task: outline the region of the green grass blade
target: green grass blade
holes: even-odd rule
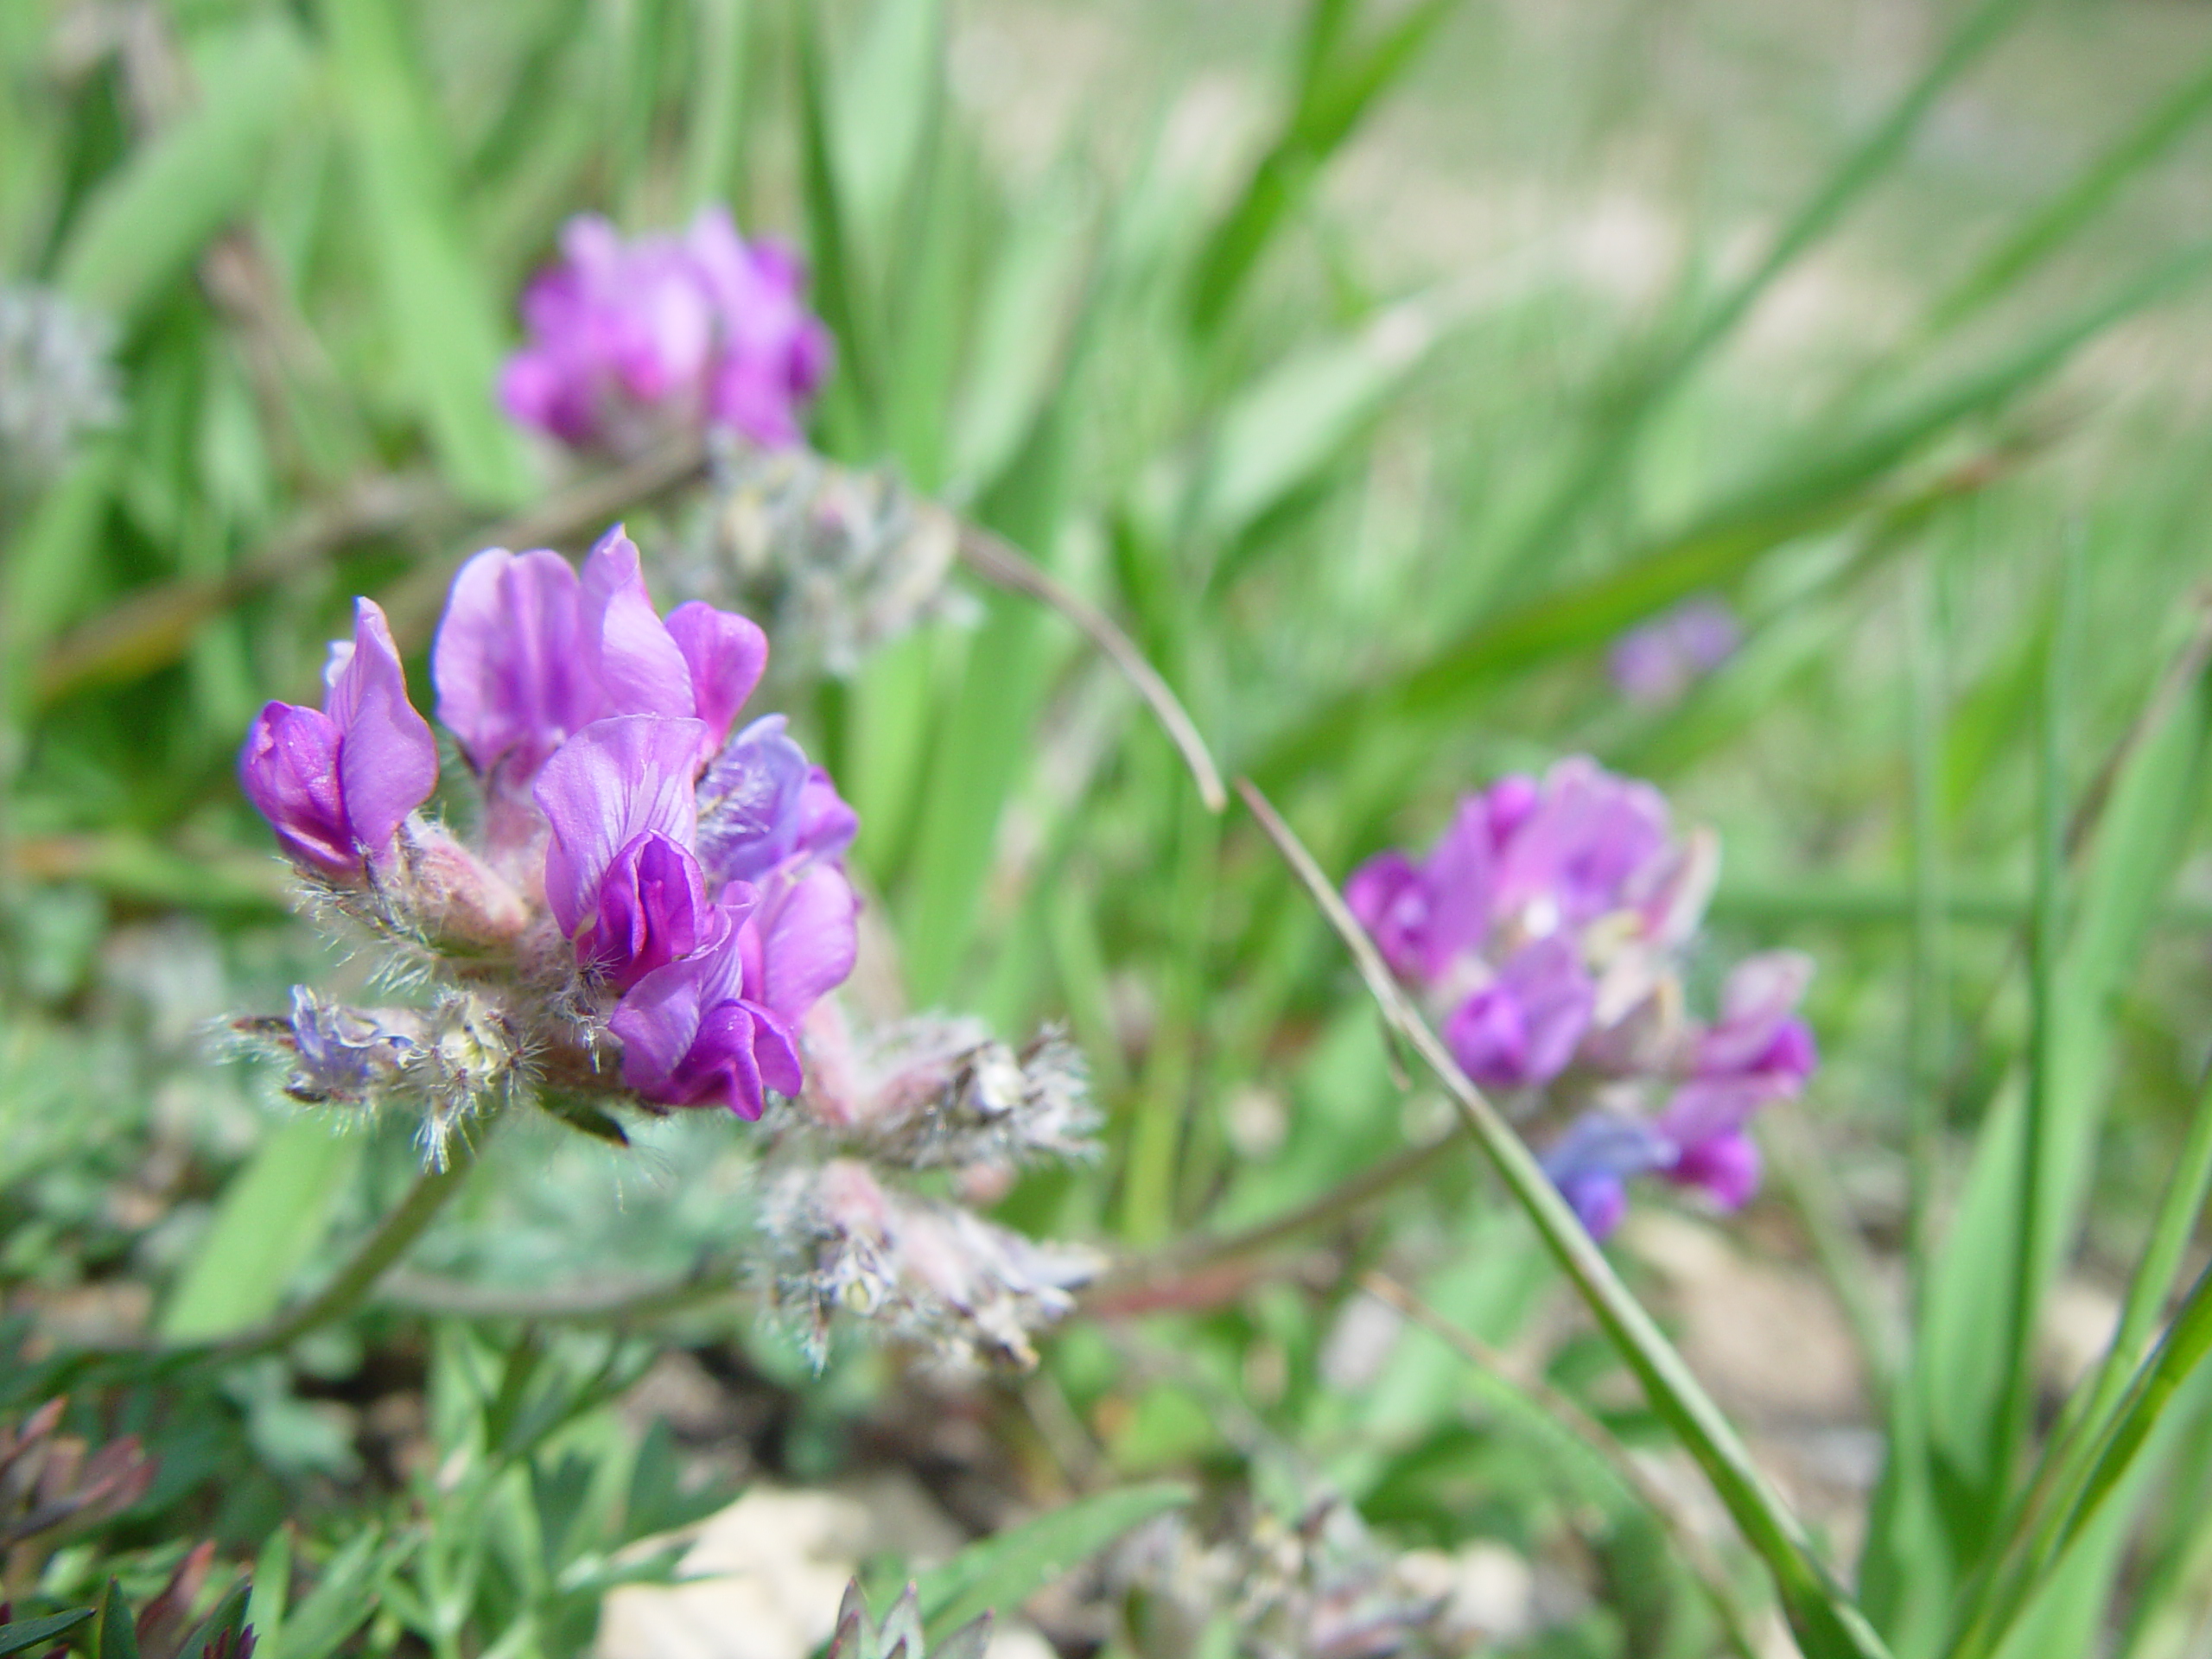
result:
[[[2121,188],[2167,153],[2212,112],[2212,64],[2209,64],[2145,114],[2142,121],[2089,164],[2072,183],[2033,213],[1931,307],[1919,333],[1929,339],[1952,329],[2005,294],[2108,207]]]
[[[182,276],[212,237],[252,204],[270,150],[302,112],[314,64],[298,29],[280,14],[264,12],[209,43],[200,74],[204,93],[199,105],[137,150],[86,207],[58,260],[57,283],[73,296],[130,326]]]
[[[692,209],[730,200],[736,194],[748,58],[748,7],[746,0],[690,0],[696,21],[695,75],[690,99],[683,162],[683,196]]]
[[[1179,1483],[1161,1482],[1120,1489],[1082,1499],[973,1544],[917,1580],[918,1599],[928,1637],[933,1641],[988,1611],[1008,1616],[1037,1591],[1061,1577],[1141,1522],[1190,1504],[1197,1496],[1192,1489]]]
[[[1380,38],[1362,51],[1351,43],[1353,5],[1340,0],[1313,0],[1301,50],[1300,81],[1281,131],[1260,159],[1246,185],[1198,256],[1192,283],[1189,315],[1193,332],[1202,337],[1216,333],[1271,241],[1302,203],[1320,167],[1346,139],[1375,103],[1417,58],[1421,48],[1452,8],[1456,0],[1420,0],[1384,29]]]
[[[334,82],[368,243],[375,260],[386,339],[442,463],[459,493],[478,505],[505,507],[524,500],[534,486],[518,439],[499,411],[493,396],[505,332],[491,280],[461,232],[461,208],[448,145],[435,128],[433,108],[391,0],[327,0],[321,10],[328,33]]]
[[[218,1339],[255,1326],[275,1314],[295,1274],[321,1241],[338,1197],[359,1165],[364,1143],[358,1136],[342,1136],[320,1117],[299,1116],[279,1127],[226,1188],[209,1227],[162,1309],[157,1329],[164,1342],[180,1344]]]
[[[1238,395],[1223,411],[1205,467],[1194,486],[1191,524],[1200,541],[1217,547],[1230,542],[1342,455],[1419,368],[1450,325],[1454,308],[1447,297],[1433,296],[1399,303],[1378,314],[1355,334],[1306,350],[1277,366]]]
[[[2120,284],[2011,353],[1941,387],[1805,459],[1788,458],[1698,513],[1681,527],[1650,538],[1614,568],[1580,583],[1478,621],[1430,656],[1382,682],[1342,692],[1275,741],[1257,768],[1263,779],[1280,779],[1343,750],[1351,733],[1370,720],[1459,716],[1503,679],[1566,654],[1598,646],[1635,622],[1702,589],[1725,585],[1778,545],[1841,524],[1873,504],[1933,506],[1956,492],[1951,482],[1900,504],[1893,488],[1897,469],[1963,423],[2000,409],[2048,377],[2082,346],[2113,324],[2196,280],[2212,267],[2212,244],[2201,244]]]
[[[1700,1467],[1748,1542],[1767,1564],[1797,1640],[1810,1659],[1872,1659],[1888,1650],[1816,1553],[1801,1523],[1758,1468],[1741,1439],[1612,1267],[1510,1125],[1466,1077],[1440,1039],[1400,990],[1376,950],[1295,835],[1255,786],[1240,779],[1239,791],[1314,903],[1345,944],[1384,1017],[1445,1086],[1470,1135],[1488,1158],[1649,1399]]]

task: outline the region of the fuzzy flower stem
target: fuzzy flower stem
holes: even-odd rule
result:
[[[1806,1645],[1819,1652],[1887,1659],[1888,1649],[1815,1549],[1802,1523],[1756,1464],[1739,1436],[1611,1264],[1509,1122],[1468,1077],[1446,1046],[1402,992],[1377,949],[1297,836],[1255,786],[1242,779],[1238,789],[1257,821],[1348,950],[1382,1013],[1446,1087],[1468,1133],[1491,1162],[1657,1410],[1699,1465],[1740,1530],[1772,1572],[1790,1624]]]

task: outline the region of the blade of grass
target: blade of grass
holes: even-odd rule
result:
[[[1626,385],[1605,410],[1600,429],[1515,541],[1516,552],[1505,562],[1509,573],[1527,569],[1562,539],[1591,503],[1603,498],[1633,453],[1648,417],[1748,316],[1777,281],[1839,225],[1857,200],[1892,170],[1938,99],[2018,22],[2031,0],[1982,0],[1952,33],[1942,51],[1892,106],[1884,120],[1839,162],[1779,233],[1758,265],[1700,315],[1679,341],[1662,345],[1649,363],[1630,372]]]
[[[366,238],[375,264],[385,334],[442,466],[458,493],[476,505],[505,507],[526,498],[534,484],[518,439],[493,401],[505,332],[489,276],[462,232],[461,207],[448,153],[391,0],[326,0],[320,10],[330,43],[334,89],[360,198]]]
[[[1651,1475],[1631,1451],[1570,1397],[1537,1376],[1528,1375],[1395,1279],[1371,1269],[1359,1275],[1360,1288],[1421,1326],[1461,1357],[1476,1376],[1478,1387],[1516,1417],[1545,1425],[1548,1438],[1596,1462],[1608,1478],[1653,1515],[1719,1619],[1728,1647],[1742,1659],[1757,1659],[1763,1650],[1757,1614],[1745,1605],[1721,1562],[1674,1494]]]
[[[1363,724],[1456,715],[1502,680],[1558,656],[1596,646],[1631,624],[1702,589],[1722,587],[1778,545],[1839,524],[1872,506],[1924,510],[1945,493],[1898,492],[1897,469],[1959,425],[2000,409],[2055,371],[2082,346],[2117,321],[2196,280],[2212,266],[2212,242],[2198,245],[2122,283],[2024,345],[1808,456],[1792,454],[1694,515],[1685,525],[1647,540],[1614,569],[1472,624],[1451,642],[1384,680],[1340,692],[1273,743],[1255,769],[1262,780],[1279,780],[1345,748]]]
[[[696,18],[694,79],[688,112],[683,169],[683,197],[692,209],[729,200],[735,193],[748,57],[748,8],[746,0],[690,0]]]
[[[1254,784],[1239,779],[1239,791],[1309,896],[1345,945],[1384,1016],[1444,1085],[1469,1134],[1492,1164],[1659,1413],[1698,1464],[1745,1537],[1771,1572],[1793,1630],[1811,1659],[1872,1659],[1888,1651],[1816,1553],[1802,1527],[1761,1471],[1732,1427],[1579,1222],[1513,1128],[1474,1085],[1398,987],[1379,954],[1297,836]]]
[[[200,61],[203,95],[195,107],[136,151],[85,207],[58,259],[57,281],[64,291],[130,327],[175,283],[223,226],[252,205],[270,151],[302,111],[315,64],[298,29],[281,13],[264,12],[210,41]]]

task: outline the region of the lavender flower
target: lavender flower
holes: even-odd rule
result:
[[[1812,971],[1807,959],[1783,952],[1748,959],[1728,977],[1718,1020],[1700,1026],[1683,1016],[1679,960],[1694,936],[1717,872],[1717,847],[1707,833],[1676,836],[1661,794],[1578,758],[1560,761],[1541,780],[1512,775],[1464,799],[1438,846],[1421,861],[1395,849],[1370,859],[1346,882],[1346,899],[1395,972],[1424,995],[1460,1066],[1480,1085],[1515,1096],[1514,1104],[1549,1141],[1544,1165],[1594,1235],[1607,1233],[1624,1211],[1628,1181],[1651,1173],[1698,1190],[1722,1209],[1740,1205],[1757,1188],[1760,1165],[1746,1125],[1762,1106],[1798,1094],[1817,1063],[1809,1031],[1794,1012]]]
[[[499,392],[509,416],[575,447],[635,450],[672,429],[728,429],[758,443],[780,447],[799,441],[801,411],[828,372],[830,336],[804,304],[804,270],[792,252],[773,240],[742,241],[725,208],[704,208],[681,235],[646,235],[626,244],[607,219],[588,214],[571,219],[562,232],[562,261],[537,274],[522,296],[521,308],[529,342],[503,370]]]
[[[433,1153],[467,1114],[528,1084],[569,1098],[657,1109],[715,1103],[757,1119],[771,1090],[794,1096],[804,1086],[797,1033],[811,1008],[853,966],[857,903],[840,861],[857,820],[772,715],[728,736],[766,661],[766,639],[747,619],[695,602],[661,618],[645,588],[637,550],[617,526],[576,572],[552,552],[479,554],[458,575],[432,657],[440,717],[453,731],[486,799],[483,832],[474,846],[417,813],[436,776],[429,726],[408,705],[402,668],[380,611],[364,600],[355,643],[338,652],[323,712],[272,703],[255,726],[240,763],[245,785],[332,912],[393,947],[392,971],[428,985],[428,1010],[356,1013],[297,991],[289,1020],[241,1021],[240,1033],[289,1059],[296,1098],[369,1104],[403,1096],[423,1100]]]
[[[250,731],[239,763],[243,790],[275,830],[280,843],[303,866],[336,882],[353,882],[390,861],[401,824],[429,797],[438,773],[436,745],[427,723],[408,701],[404,671],[384,613],[372,601],[357,601],[355,638],[333,646],[321,711],[274,701],[266,705]]]
[[[1694,596],[1619,636],[1611,647],[1607,665],[1615,685],[1629,701],[1649,707],[1662,707],[1678,701],[1694,684],[1732,658],[1741,642],[1742,630],[1730,606],[1716,594]]]

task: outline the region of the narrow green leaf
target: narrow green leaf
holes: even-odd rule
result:
[[[226,1188],[211,1225],[170,1295],[157,1326],[165,1342],[188,1342],[222,1338],[256,1325],[275,1313],[294,1274],[322,1240],[335,1201],[357,1167],[364,1142],[357,1136],[340,1135],[322,1118],[302,1116],[279,1127]]]
[[[0,1625],[0,1658],[38,1648],[85,1624],[94,1617],[96,1609],[84,1607],[36,1619],[13,1622]]]
[[[1276,367],[1236,397],[1223,412],[1208,460],[1195,487],[1192,525],[1198,536],[1215,544],[1228,542],[1339,457],[1423,362],[1449,325],[1454,307],[1433,296],[1401,302],[1380,313],[1356,334],[1305,352]]]
[[[310,79],[311,57],[298,29],[280,12],[264,10],[210,41],[197,67],[202,96],[197,105],[135,152],[86,207],[58,260],[58,282],[73,296],[130,325],[181,277],[212,237],[253,203],[268,156],[301,112]]]
[[[1014,457],[1055,388],[1055,378],[1065,366],[1071,333],[1085,275],[1088,221],[1064,181],[1042,188],[997,245],[977,318],[977,330],[953,417],[951,473],[971,488],[986,488]]]
[[[929,1637],[934,1641],[987,1611],[1009,1615],[1037,1591],[1062,1576],[1141,1522],[1192,1503],[1196,1492],[1180,1483],[1163,1482],[1124,1488],[1082,1499],[970,1546],[917,1581],[918,1601]]]
[[[747,0],[690,0],[696,27],[694,78],[688,115],[683,171],[685,200],[693,209],[728,200],[735,194],[748,54],[748,13]]]
[[[922,149],[932,103],[942,95],[941,61],[944,32],[942,0],[876,0],[857,51],[839,79],[835,103],[836,156],[849,225],[875,259],[885,257],[899,200]]]
[[[1275,742],[1257,769],[1264,779],[1282,779],[1321,757],[1342,752],[1349,733],[1370,721],[1455,716],[1499,681],[1565,654],[1595,647],[1631,624],[1698,591],[1726,584],[1778,545],[1844,524],[1872,505],[1885,504],[1892,512],[1927,510],[1949,498],[1956,486],[1943,480],[1915,494],[1896,491],[1897,469],[1965,423],[1999,410],[2046,378],[2088,341],[2121,319],[2197,279],[2212,265],[2212,243],[2199,245],[2122,283],[2015,350],[1805,457],[1791,454],[1675,528],[1648,540],[1617,566],[1568,588],[1526,601],[1501,615],[1482,618],[1421,662],[1335,696]]]
[[[373,255],[386,339],[437,454],[458,492],[485,507],[512,505],[527,497],[534,485],[518,439],[496,408],[495,388],[506,330],[486,272],[468,244],[448,146],[436,130],[433,106],[391,0],[326,0],[320,10],[330,41],[334,84],[368,245]]]
[[[116,1579],[110,1577],[100,1598],[93,1635],[95,1659],[140,1659],[133,1613]]]

